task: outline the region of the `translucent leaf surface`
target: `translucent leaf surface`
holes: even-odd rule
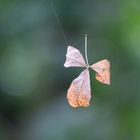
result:
[[[71,46],[68,46],[66,57],[66,60],[64,66],[67,67],[86,67],[86,64],[84,59],[82,55],[79,50],[78,50],[75,48]]]
[[[95,72],[96,70],[96,79],[102,83],[110,85],[110,62],[106,59],[104,60],[102,60],[92,65],[91,67]]]
[[[82,71],[80,75],[75,79],[72,82],[69,89],[68,90],[67,96],[69,104],[73,107],[81,107],[79,106],[87,107],[89,106],[89,102],[91,97],[90,79],[89,72],[86,68],[86,70]]]

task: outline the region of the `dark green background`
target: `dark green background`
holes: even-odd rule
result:
[[[140,140],[140,0],[61,0],[54,0],[53,4],[60,20],[67,39],[67,44],[62,34],[62,30],[56,18],[50,0],[0,0],[0,140]],[[90,65],[105,58],[111,61],[111,86],[104,85],[95,80],[95,73],[90,70],[92,93],[91,106],[88,108],[82,108],[74,109],[69,106],[66,99],[67,90],[72,80],[78,76],[83,69],[77,68],[71,68],[67,69],[63,66],[68,43],[79,49],[83,54],[84,50],[84,34],[88,33],[88,54]]]

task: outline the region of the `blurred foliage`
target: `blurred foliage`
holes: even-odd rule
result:
[[[140,0],[129,0],[118,1],[104,0],[93,0],[89,1],[81,0],[60,0],[62,1],[52,0],[57,14],[60,19],[62,26],[69,44],[73,45],[84,53],[84,34],[88,33],[88,54],[90,64],[105,58],[111,60],[111,86],[101,85],[95,78],[95,73],[91,70],[91,77],[92,93],[91,106],[88,108],[82,108],[74,109],[69,106],[66,99],[66,92],[71,82],[79,73],[83,69],[67,69],[63,67],[67,46],[60,27],[53,10],[51,0],[26,0],[22,1],[14,0],[1,0],[0,3],[0,124],[0,139],[5,140],[86,140],[140,140],[140,87],[140,38]]]

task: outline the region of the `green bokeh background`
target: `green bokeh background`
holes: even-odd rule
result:
[[[84,34],[88,33],[88,55],[90,64],[106,58],[111,61],[111,86],[104,85],[95,80],[95,73],[90,70],[91,78],[92,97],[90,107],[74,109],[69,106],[66,99],[67,90],[72,80],[78,76],[83,69],[77,68],[64,68],[65,57],[67,45],[63,36],[61,28],[55,16],[51,1],[47,0],[0,0],[0,140],[140,140],[140,0],[117,0],[119,1],[111,0],[53,0],[53,5],[60,20],[67,39],[67,43],[76,47],[83,53],[84,51]]]

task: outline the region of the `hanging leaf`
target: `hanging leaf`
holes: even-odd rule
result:
[[[105,59],[105,60],[100,61],[92,65],[91,67],[96,73],[96,79],[102,83],[110,85],[110,62],[109,61]]]
[[[81,73],[77,78],[73,80],[71,84],[69,90],[68,88],[68,92],[67,96],[69,104],[73,107],[79,107],[81,106],[85,107],[89,106],[89,102],[91,97],[90,80],[89,74],[89,70],[85,69],[87,70],[85,70],[82,72]]]
[[[67,93],[67,97],[69,104],[73,107],[88,107],[90,104],[91,92],[90,83],[89,68],[90,68],[96,72],[96,79],[102,83],[110,85],[110,62],[106,59],[100,61],[96,63],[91,66],[90,67],[88,63],[87,52],[87,36],[85,36],[85,53],[86,63],[82,55],[79,50],[71,46],[68,46],[66,57],[66,61],[64,65],[64,67],[83,67],[87,68],[83,71],[81,73],[77,78],[73,80],[69,88]]]
[[[66,57],[66,61],[64,65],[66,67],[86,67],[86,64],[84,59],[82,55],[79,50],[78,50],[75,48],[71,46],[68,46]]]

